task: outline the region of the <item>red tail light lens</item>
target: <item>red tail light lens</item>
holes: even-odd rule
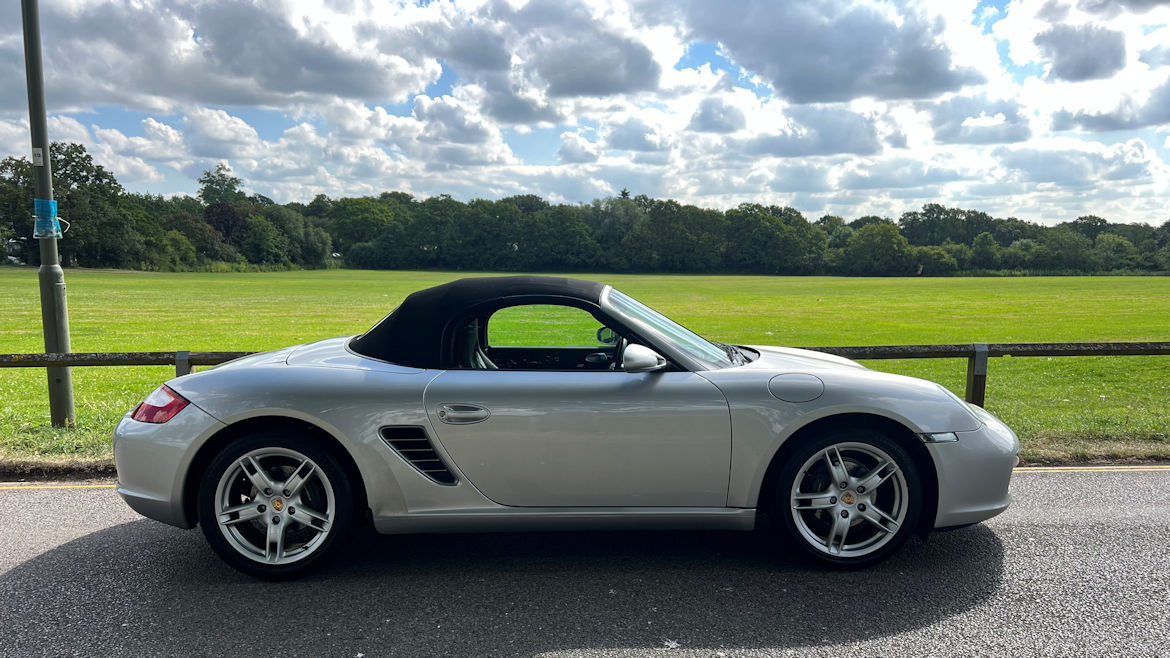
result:
[[[167,386],[162,385],[148,396],[133,412],[132,417],[135,420],[148,423],[160,424],[168,421],[190,403]]]

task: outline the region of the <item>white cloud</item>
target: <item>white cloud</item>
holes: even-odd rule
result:
[[[561,134],[562,143],[557,152],[557,156],[560,161],[566,163],[582,163],[595,162],[600,158],[601,150],[597,144],[589,141],[577,132],[565,132]]]
[[[890,6],[882,4],[810,3],[778,3],[762,0],[737,3],[732,11],[724,4],[698,1],[683,4],[689,33],[697,38],[721,43],[737,64],[758,73],[782,95],[796,102],[822,102],[845,101],[862,96],[885,98],[925,98],[986,80],[976,69],[954,66],[953,56],[942,38],[943,24],[915,7],[908,7],[899,14]]]
[[[1126,61],[1125,35],[1119,31],[1110,30],[1094,25],[1077,26],[1057,25],[1035,36],[1033,40],[1045,59],[1048,76],[1057,79],[1075,81],[1110,78],[1125,67]]]
[[[256,130],[245,121],[222,110],[205,108],[195,108],[185,114],[186,129],[184,135],[192,154],[199,157],[219,160],[240,157],[252,157],[257,154],[261,142]]]
[[[735,7],[689,0],[439,0],[422,5],[366,0],[320,3],[291,0],[107,3],[96,0],[42,0],[52,138],[82,143],[130,189],[194,193],[201,171],[227,161],[251,190],[285,201],[401,190],[422,196],[447,193],[463,199],[533,192],[555,201],[585,201],[623,189],[718,208],[746,201],[796,206],[813,217],[823,213],[897,215],[927,201],[968,204],[995,213],[1056,222],[1077,208],[1114,219],[1162,221],[1170,196],[1163,138],[1149,135],[1170,125],[1170,7],[1145,0],[1012,2],[1002,12],[973,1],[875,0],[788,3],[748,0]],[[28,154],[23,62],[16,3],[0,3],[0,88],[15,91],[0,98],[0,155]]]
[[[990,100],[984,95],[956,96],[930,105],[931,121],[935,139],[942,143],[958,143],[981,144],[1024,141],[1030,137],[1032,132],[1028,119],[1020,103],[1014,100]]]

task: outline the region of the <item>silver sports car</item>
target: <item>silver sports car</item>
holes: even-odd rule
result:
[[[169,381],[123,418],[114,435],[120,494],[131,507],[148,517],[187,529],[199,524],[213,549],[233,567],[260,578],[292,578],[321,563],[360,523],[370,520],[381,533],[404,533],[603,528],[752,530],[765,512],[783,540],[826,566],[866,566],[887,557],[915,533],[976,523],[1004,511],[1018,446],[1016,435],[995,417],[932,382],[873,371],[846,359],[799,349],[724,344],[704,339],[631,297],[601,283],[563,278],[521,276],[463,279],[414,293],[368,332],[254,355]]]

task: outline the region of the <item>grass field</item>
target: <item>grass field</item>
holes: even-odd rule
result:
[[[581,275],[609,282],[710,338],[730,342],[797,346],[998,342],[1170,340],[1170,277],[890,278]],[[411,291],[462,276],[446,272],[327,271],[220,274],[69,270],[67,276],[73,351],[264,350],[331,336],[358,333],[371,326]],[[1025,459],[1032,461],[1170,458],[1170,357],[992,358],[986,406],[1020,433]],[[111,431],[120,417],[159,383],[174,375],[172,367],[74,368],[78,427],[65,431],[49,428],[45,376],[41,369],[0,369],[0,464],[57,462],[109,464]],[[42,348],[36,269],[0,267],[0,353],[41,352]],[[934,379],[962,395],[965,376],[964,360],[870,361],[872,368]]]

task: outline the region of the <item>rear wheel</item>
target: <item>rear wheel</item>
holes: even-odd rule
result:
[[[862,430],[835,431],[810,442],[796,451],[782,467],[774,493],[773,508],[786,537],[817,562],[834,567],[863,567],[885,559],[907,541],[918,526],[923,500],[922,482],[911,456],[898,442],[883,434]]]
[[[212,461],[201,479],[197,505],[200,524],[210,545],[230,565],[247,574],[264,579],[285,579],[299,576],[320,564],[350,533],[354,524],[354,497],[344,470],[330,451],[311,439],[274,431],[264,431],[248,435],[229,444]]]

